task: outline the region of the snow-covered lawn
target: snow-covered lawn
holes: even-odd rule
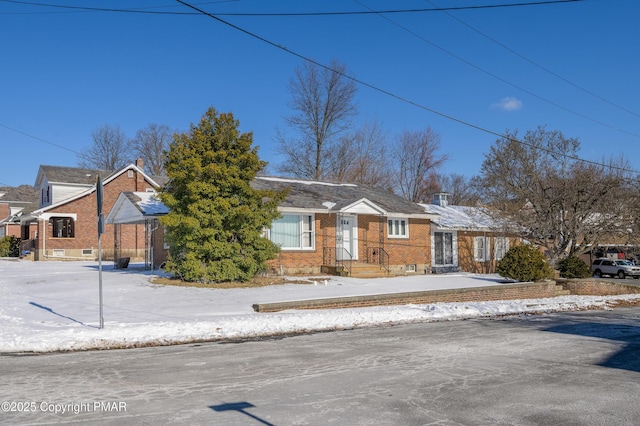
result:
[[[445,303],[350,309],[259,313],[253,311],[252,304],[321,298],[497,285],[501,280],[499,276],[465,274],[427,275],[369,280],[335,277],[310,278],[315,284],[292,284],[255,288],[219,289],[165,286],[152,284],[150,280],[154,274],[135,264],[124,270],[114,270],[111,262],[103,262],[103,308],[104,328],[100,330],[99,275],[97,262],[40,262],[0,260],[0,352],[77,350],[131,347],[147,345],[185,343],[195,341],[253,337],[287,333],[351,328],[390,323],[449,320],[515,314],[605,307],[614,300],[640,300],[640,295],[603,297],[587,296],[567,296],[545,299],[466,303]]]

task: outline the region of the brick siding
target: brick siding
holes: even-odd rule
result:
[[[442,302],[464,302],[548,298],[556,296],[556,281],[546,281],[545,282],[516,284],[469,288],[446,290],[440,290],[374,295],[286,302],[262,304],[254,304],[253,309],[257,312],[276,312],[291,309],[322,309],[366,307],[415,304],[426,304]]]
[[[389,263],[394,273],[404,273],[405,266],[409,264],[417,265],[417,269],[421,271],[430,267],[430,221],[426,219],[409,219],[409,238],[388,238],[386,217],[372,215],[358,215],[357,219],[358,227],[358,258],[361,262],[366,260],[368,250],[382,246],[389,255]],[[279,253],[278,258],[268,263],[272,272],[295,275],[304,274],[319,273],[324,261],[325,249],[336,249],[336,213],[327,214],[315,213],[315,250],[283,250]]]
[[[36,260],[60,260],[52,255],[54,249],[65,249],[65,257],[77,257],[91,259],[97,257],[98,236],[97,231],[97,207],[95,191],[85,196],[48,210],[54,217],[56,213],[78,215],[74,224],[74,238],[56,238],[52,237],[53,227],[49,221],[38,220],[38,237],[36,241]],[[126,171],[111,181],[104,185],[104,192],[103,215],[107,216],[121,192],[130,191],[138,191],[143,192],[154,187],[144,179],[143,175],[132,169],[133,176],[129,178],[129,173]],[[140,258],[144,256],[145,238],[144,225],[119,225],[121,229],[120,251],[128,256]],[[109,259],[109,254],[113,255],[115,230],[113,225],[105,225],[105,231],[101,238],[103,253],[103,258]],[[82,249],[94,249],[94,256],[82,256]],[[46,239],[43,254],[42,240],[43,226],[47,227],[45,231]]]

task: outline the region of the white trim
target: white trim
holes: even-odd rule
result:
[[[474,236],[473,239],[473,249],[474,261],[479,262],[484,262],[490,260],[490,238],[485,236]],[[481,241],[483,244],[482,251],[482,255],[478,257],[478,252],[480,248],[479,244]]]
[[[314,251],[316,248],[316,232],[315,215],[307,212],[300,212],[299,209],[297,213],[287,213],[287,215],[292,216],[298,216],[299,220],[298,222],[299,226],[299,246],[295,247],[287,247],[279,246],[282,251]],[[311,247],[303,247],[303,239],[302,237],[303,233],[310,233],[311,237]],[[304,219],[311,217],[311,230],[303,232]],[[275,243],[271,238],[271,228],[273,225],[273,221],[271,225],[267,232],[267,238],[271,241]]]
[[[344,254],[343,250],[345,249],[343,236],[343,225],[342,220],[349,219],[350,223],[350,235],[351,235],[349,247],[346,249],[351,256],[351,260],[356,260],[359,258],[358,253],[359,248],[358,229],[358,216],[354,214],[338,214],[336,218],[336,230],[338,235],[336,235],[336,258],[339,260],[348,260],[346,259],[341,259],[338,255]]]
[[[458,243],[457,232],[456,230],[442,229],[437,229],[431,228],[431,252],[432,266],[440,267],[443,266],[452,266],[456,267],[459,265],[458,252]],[[445,263],[441,264],[436,262],[435,243],[435,233],[452,234],[452,263]]]
[[[39,220],[40,219],[48,221],[53,217],[57,217],[70,218],[74,220],[75,221],[77,221],[77,213],[63,213],[54,212],[50,213],[43,213],[39,216]]]
[[[409,219],[400,215],[399,217],[387,217],[387,235],[389,239],[409,239]],[[404,228],[406,233],[402,234],[391,233],[389,223],[391,221],[398,221],[400,222],[404,220],[405,224]]]
[[[377,205],[373,202],[365,198],[361,198],[361,199],[346,206],[339,210],[340,213],[355,214],[385,215],[389,214],[383,209]]]
[[[501,260],[508,251],[510,247],[510,242],[508,237],[504,236],[495,236],[494,239],[494,254],[493,258],[498,261]],[[498,258],[498,249],[499,243],[500,241],[504,241],[504,252],[502,256],[503,257]]]
[[[96,191],[96,186],[94,183],[91,187],[84,191],[66,199],[62,200],[57,203],[46,206],[32,212],[32,216],[39,217],[48,210],[68,203],[84,197]],[[142,175],[148,183],[155,187],[161,187],[141,169],[134,164],[130,164],[130,165],[111,175],[103,181],[103,186],[104,186],[129,170],[134,170]]]

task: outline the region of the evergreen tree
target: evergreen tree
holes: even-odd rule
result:
[[[266,162],[260,160],[256,148],[252,148],[253,137],[251,133],[238,133],[239,122],[229,113],[218,113],[212,106],[203,116],[197,127],[192,124],[189,132],[175,135],[167,156],[165,167],[169,181],[161,196],[162,201],[170,208],[170,213],[162,219],[168,233],[166,237],[170,245],[170,255],[165,268],[185,280],[209,283],[225,281],[246,281],[265,269],[267,260],[274,258],[279,248],[263,236],[263,229],[279,216],[277,205],[285,197],[283,193],[256,190],[249,185],[260,170],[266,166]]]

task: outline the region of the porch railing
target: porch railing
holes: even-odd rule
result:
[[[384,248],[380,247],[369,247],[366,252],[367,254],[366,259],[367,263],[373,264],[377,264],[384,268],[388,273],[390,270],[389,259],[390,259],[389,255]]]
[[[338,268],[340,268],[347,273],[347,276],[351,276],[351,272],[353,259],[353,255],[347,250],[343,248],[340,249],[343,255],[339,259],[337,255],[337,251],[335,247],[323,247],[323,263],[326,265],[334,265]]]

